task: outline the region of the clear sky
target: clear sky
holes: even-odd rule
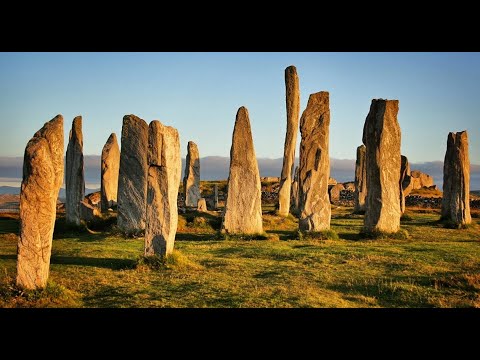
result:
[[[180,130],[182,156],[186,155],[186,143],[191,139],[198,144],[201,157],[215,155],[228,157],[236,111],[242,105],[249,109],[257,157],[282,158],[286,123],[284,75],[285,66],[296,65],[300,79],[301,111],[305,108],[309,94],[323,90],[330,92],[331,119],[330,155],[335,158],[354,159],[357,146],[361,144],[363,126],[372,98],[398,99],[401,103],[398,117],[402,132],[402,152],[412,162],[443,160],[448,132],[468,129],[470,140],[470,158],[472,163],[480,164],[480,53],[0,53],[0,156],[22,156],[27,141],[44,123],[60,113],[65,117],[65,137],[67,142],[71,122],[76,115],[83,115],[84,154],[99,154],[110,133],[115,131],[120,139],[123,115],[132,113],[148,121],[157,119]]]

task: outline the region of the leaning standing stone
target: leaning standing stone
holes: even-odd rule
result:
[[[403,214],[405,211],[405,199],[406,195],[408,195],[404,190],[403,184],[408,182],[408,178],[406,178],[410,176],[410,168],[408,160],[408,158],[402,155],[401,154],[401,159],[400,180],[399,186],[400,196],[400,203],[401,213]]]
[[[240,107],[237,113],[235,125],[232,138],[232,144],[230,154],[230,164],[227,195],[223,219],[222,229],[227,233],[248,234],[252,234],[263,233],[261,198],[261,185],[257,161],[254,148],[249,118],[248,111],[245,107]]]
[[[185,170],[185,175],[183,181],[184,187],[184,191],[185,207],[197,207],[197,204],[201,197],[200,186],[200,160],[198,148],[196,144],[192,141],[189,141],[187,147],[187,152]]]
[[[148,126],[145,121],[134,115],[126,115],[123,119],[119,175],[118,184],[118,226],[120,230],[127,234],[134,234],[145,230],[145,212],[146,202],[148,166],[147,161],[148,139]]]
[[[330,121],[329,98],[329,93],[323,91],[310,95],[307,106],[302,115],[300,122],[301,139],[300,150],[299,181],[299,208],[300,212],[299,225],[300,230],[305,231],[322,231],[330,228],[331,208],[328,192],[328,186],[330,171],[329,146],[329,129]]]
[[[110,208],[117,204],[117,197],[118,183],[120,159],[120,151],[115,133],[112,133],[103,148],[101,159],[101,209],[104,213]]]
[[[82,116],[78,116],[74,118],[69,136],[69,141],[66,154],[65,182],[66,190],[66,222],[72,224],[79,226],[81,219],[81,201],[83,201],[85,194],[84,167],[83,152]]]
[[[33,137],[28,143],[25,150],[23,168],[23,177],[20,195],[20,237],[17,252],[17,270],[16,285],[28,289],[45,288],[48,278],[53,234],[56,215],[56,205],[60,188],[63,181],[64,171],[63,160],[64,144],[63,119],[62,115],[57,115],[54,119],[46,123]]]
[[[448,134],[447,147],[444,162],[444,173],[443,194],[441,215],[443,220],[451,221],[454,225],[459,226],[465,225],[471,223],[470,204],[470,166],[468,144],[468,131],[456,132],[452,132]]]
[[[174,128],[169,126],[165,126],[159,121],[154,120],[149,124],[148,179],[148,187],[146,209],[145,252],[146,256],[156,255],[163,256],[171,254],[173,250],[178,221],[178,216],[177,199],[181,176],[181,167],[180,144],[178,131]]]
[[[398,100],[373,99],[371,105],[370,110],[365,122],[363,133],[363,142],[366,147],[366,175],[367,185],[366,208],[364,223],[364,231],[369,232],[377,232],[394,233],[400,230],[400,219],[401,215],[399,186],[400,182],[401,154],[400,155],[401,131],[397,119],[399,104]]]
[[[286,100],[287,118],[287,126],[284,149],[284,154],[282,171],[280,180],[279,197],[279,207],[278,214],[285,217],[289,214],[290,208],[291,194],[292,172],[294,164],[296,143],[299,124],[300,100],[299,80],[295,66],[290,66],[285,69]]]

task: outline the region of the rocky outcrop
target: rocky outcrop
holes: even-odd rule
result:
[[[230,164],[227,195],[222,225],[222,230],[228,233],[247,234],[263,233],[261,198],[261,185],[257,161],[256,159],[248,111],[245,107],[240,107],[237,113],[232,139],[232,144],[230,154]]]
[[[371,105],[370,110],[365,122],[363,133],[363,142],[366,147],[366,178],[367,192],[365,209],[364,230],[368,232],[375,232],[396,233],[400,228],[400,219],[401,215],[399,186],[400,182],[401,154],[400,155],[401,133],[397,118],[399,104],[398,100],[373,99]]]
[[[147,187],[147,180],[148,166],[147,161],[148,139],[148,126],[146,122],[134,115],[126,115],[123,119],[118,187],[118,228],[127,235],[139,233],[145,229],[145,219]]]
[[[355,177],[354,212],[359,213],[365,211],[365,201],[367,192],[366,179],[366,168],[365,164],[366,154],[366,149],[365,145],[360,145],[357,149],[355,168]]]
[[[340,195],[341,191],[345,190],[345,188],[343,184],[339,183],[338,184],[331,186],[329,189],[330,200],[332,203],[340,200]]]
[[[200,159],[197,145],[193,141],[189,141],[187,147],[187,152],[185,170],[185,175],[183,181],[184,188],[184,192],[185,206],[190,207],[197,207],[197,204],[201,197],[200,186]]]
[[[329,127],[330,123],[329,92],[319,92],[310,95],[307,106],[302,115],[300,122],[301,139],[300,150],[299,181],[299,208],[300,212],[299,225],[300,230],[305,231],[322,231],[330,228],[331,208],[328,192],[328,187],[330,170],[329,147]]]
[[[98,208],[90,203],[86,200],[84,200],[80,202],[80,208],[82,219],[86,221],[91,221],[100,216],[101,214]]]
[[[65,205],[66,209],[66,222],[79,226],[81,221],[80,204],[85,195],[84,167],[83,154],[82,116],[78,116],[73,119],[72,128],[69,134],[69,141],[66,154],[65,178],[66,194],[66,201]]]
[[[151,121],[149,126],[148,149],[148,186],[146,208],[145,251],[146,256],[158,255],[159,256],[165,256],[171,254],[173,250],[178,221],[178,211],[177,204],[178,190],[181,178],[181,168],[180,143],[178,131],[174,128],[169,126],[165,126],[159,121]]]
[[[33,137],[27,144],[24,155],[23,170],[23,177],[20,195],[20,237],[17,250],[17,269],[16,284],[22,288],[31,289],[43,288],[47,285],[54,227],[56,216],[56,206],[60,187],[63,181],[64,171],[64,165],[63,161],[64,147],[63,116],[58,115],[53,119],[46,123]]]
[[[279,204],[278,215],[286,217],[289,213],[290,209],[292,174],[294,165],[296,144],[299,124],[300,102],[299,80],[295,66],[290,66],[285,69],[286,100],[287,118],[287,126],[284,149],[284,154],[279,193]]]
[[[450,132],[447,141],[447,148],[444,161],[443,194],[441,216],[442,220],[449,221],[458,226],[463,226],[471,223],[470,204],[470,167],[468,143],[468,134],[466,130],[458,133]]]
[[[112,132],[103,148],[101,158],[101,209],[103,213],[117,204],[117,196],[119,172],[120,160],[120,152],[117,140],[116,134]]]
[[[411,174],[411,180],[410,178],[412,189],[413,190],[420,189],[424,187],[429,187],[434,185],[434,181],[433,177],[427,174],[421,172],[417,170],[412,170],[410,176]]]

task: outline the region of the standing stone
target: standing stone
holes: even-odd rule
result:
[[[261,185],[258,167],[253,142],[248,111],[245,107],[240,107],[237,113],[232,139],[232,144],[230,154],[230,163],[227,195],[224,212],[222,228],[225,232],[229,233],[252,234],[263,233],[261,198]]]
[[[219,205],[218,194],[218,185],[216,184],[214,184],[213,197],[213,207],[215,210],[218,209]]]
[[[290,66],[285,69],[286,100],[287,118],[287,127],[284,148],[284,154],[282,171],[280,180],[279,197],[279,206],[278,215],[286,217],[289,213],[290,208],[291,194],[292,172],[294,167],[295,151],[299,124],[300,102],[299,80],[295,66]]]
[[[401,215],[399,186],[400,180],[401,156],[400,152],[401,140],[401,131],[397,119],[399,104],[398,100],[373,99],[371,105],[370,110],[365,122],[363,133],[363,142],[366,146],[366,178],[367,182],[366,211],[364,221],[364,231],[369,232],[377,232],[394,233],[400,230],[400,219]]]
[[[65,182],[66,190],[66,222],[72,224],[79,226],[80,225],[81,215],[80,202],[84,200],[85,192],[84,170],[83,149],[82,118],[81,115],[74,118],[69,136],[69,141],[66,154]]]
[[[329,129],[330,121],[329,98],[329,93],[323,91],[310,95],[307,106],[302,115],[300,122],[301,139],[300,150],[299,183],[299,208],[300,212],[299,225],[299,229],[303,231],[320,231],[330,229],[331,212],[331,208],[328,191],[328,187],[330,171],[329,146]]]
[[[156,120],[151,122],[149,126],[148,149],[148,185],[146,209],[145,252],[145,256],[157,255],[162,257],[171,254],[173,250],[178,221],[178,211],[177,206],[178,190],[181,178],[181,165],[180,144],[179,135],[177,129],[169,126],[165,126],[159,121]]]
[[[291,212],[294,214],[298,214],[299,203],[298,192],[298,183],[299,173],[299,169],[298,165],[295,169],[294,176],[291,188]]]
[[[410,176],[410,168],[408,160],[408,158],[402,155],[401,156],[400,181],[399,185],[400,197],[400,205],[401,213],[402,215],[405,211],[405,197],[408,195],[404,190],[403,184],[406,183],[405,184],[409,183],[408,178],[406,178]],[[407,187],[408,189],[408,184]]]
[[[123,121],[121,143],[120,166],[119,173],[117,198],[118,200],[118,226],[120,230],[127,234],[134,234],[145,230],[145,219],[147,187],[147,180],[148,166],[147,161],[148,139],[148,126],[146,122],[134,115],[125,115]]]
[[[468,135],[467,131],[457,132],[449,132],[447,143],[447,148],[444,161],[443,192],[442,207],[441,214],[442,220],[450,221],[457,226],[465,225],[471,223],[470,204],[470,166],[468,144]]]
[[[355,169],[355,185],[354,202],[355,200],[354,209],[354,213],[361,213],[365,212],[365,201],[367,192],[366,179],[366,167],[365,165],[366,149],[365,145],[361,144],[357,149]]]
[[[206,198],[200,198],[197,203],[197,211],[200,212],[207,212]]]
[[[187,207],[197,207],[198,202],[201,197],[200,186],[200,160],[198,148],[196,144],[192,141],[189,141],[187,147],[187,152],[185,170],[185,175],[183,180],[185,205]]]
[[[56,215],[56,205],[60,188],[63,182],[64,170],[63,160],[64,146],[63,118],[60,114],[53,119],[46,123],[33,137],[27,144],[24,155],[23,174],[20,196],[20,237],[17,250],[17,271],[16,284],[23,288],[30,289],[45,288],[48,278],[53,234]]]
[[[118,183],[120,160],[120,152],[117,140],[116,134],[112,133],[103,148],[101,158],[101,208],[102,212],[106,212],[110,208],[117,204],[117,197]]]

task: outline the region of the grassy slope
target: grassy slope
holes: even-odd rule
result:
[[[0,307],[24,306],[143,307],[447,307],[480,306],[480,228],[478,219],[474,219],[475,225],[465,230],[444,229],[433,222],[439,218],[435,213],[410,213],[412,219],[402,224],[412,237],[407,240],[361,240],[358,235],[362,224],[362,216],[350,216],[351,209],[339,208],[333,210],[332,228],[340,234],[340,240],[316,241],[295,241],[297,224],[294,218],[282,219],[272,215],[264,214],[264,224],[268,233],[278,235],[279,240],[239,241],[215,240],[215,230],[208,224],[216,222],[214,216],[204,216],[207,221],[196,220],[194,224],[181,217],[176,244],[177,253],[168,269],[152,270],[145,266],[137,266],[137,260],[143,249],[143,239],[126,240],[106,233],[63,236],[54,240],[49,288],[42,293],[22,294],[11,285],[15,274],[16,248],[16,220],[0,220]]]

